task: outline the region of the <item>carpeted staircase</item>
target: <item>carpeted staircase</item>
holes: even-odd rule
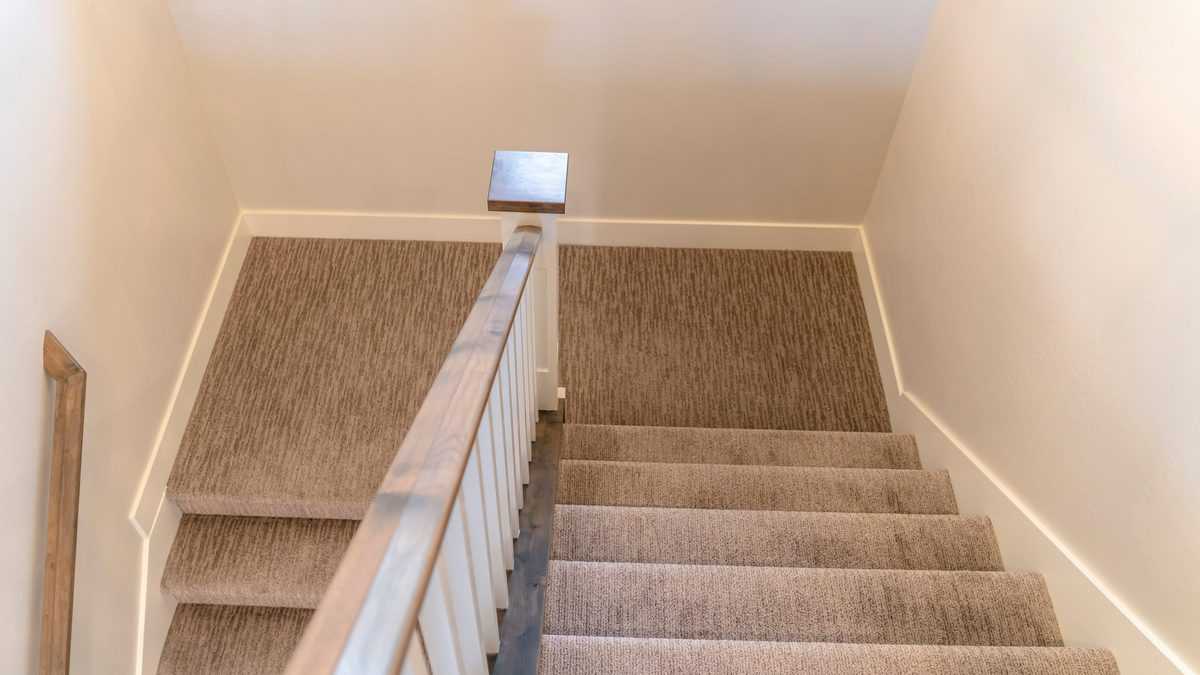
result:
[[[362,516],[498,256],[497,245],[466,243],[265,238],[252,241],[223,323],[168,484],[168,496],[184,513],[162,580],[163,588],[179,601],[159,665],[159,675],[266,675],[280,673],[330,580]]]
[[[959,515],[947,473],[921,469],[912,437],[892,434],[673,428],[567,424],[560,472],[539,670],[542,675],[667,675],[701,672],[729,675],[816,673],[1020,673],[1028,675],[1116,674],[1116,664],[1105,650],[1065,649],[1044,581],[1035,573],[1005,571],[989,520]]]
[[[913,437],[892,434],[851,257],[844,253],[562,248],[562,365],[569,396],[546,585],[539,675],[788,675],[933,674],[1112,675],[1118,669],[1103,650],[1065,648],[1044,581],[1037,573],[1005,571],[989,520],[960,514],[947,472],[923,470]],[[369,501],[498,254],[498,247],[478,244],[256,238],[247,255],[169,483],[168,495],[184,513],[162,584],[179,602],[157,671],[162,675],[240,675],[280,673],[322,595]]]
[[[1110,675],[1118,671],[1108,651],[1065,648],[1045,583],[1036,573],[1005,571],[989,520],[960,514],[947,472],[923,470],[913,437],[892,434],[867,322],[850,253],[565,247],[561,252],[562,367],[568,395],[539,666],[539,675],[792,675],[935,674]]]

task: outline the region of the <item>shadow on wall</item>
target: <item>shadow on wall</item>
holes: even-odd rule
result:
[[[758,220],[859,223],[870,198],[932,2],[881,10],[876,3],[857,0],[824,7],[755,0],[748,4],[694,7],[682,15],[675,3],[653,2],[574,6],[544,0],[371,5],[358,2],[339,8],[275,3],[172,1],[176,17],[199,74],[235,186],[247,208],[473,213],[483,211],[489,153],[498,147],[571,151],[571,216]]]
[[[190,92],[186,65],[166,10],[157,3],[103,5],[76,0],[59,3],[22,3],[14,12],[0,11],[18,27],[7,44],[20,68],[0,72],[4,84],[15,90],[0,126],[5,148],[0,165],[8,189],[0,201],[9,226],[0,260],[2,335],[13,347],[0,354],[0,372],[20,374],[0,381],[5,396],[0,425],[15,450],[0,496],[13,521],[3,568],[6,630],[0,636],[0,672],[35,672],[37,666],[45,547],[52,392],[42,368],[42,332],[51,328],[89,370],[77,551],[72,666],[76,674],[134,672],[137,641],[141,539],[128,522],[129,510],[223,243],[236,213],[236,204]]]

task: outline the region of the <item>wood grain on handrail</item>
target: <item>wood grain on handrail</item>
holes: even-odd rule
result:
[[[44,369],[57,384],[54,416],[45,566],[43,583],[42,624],[39,672],[43,675],[67,675],[69,668],[74,581],[86,381],[86,372],[49,330],[45,332],[43,346]]]
[[[332,581],[289,662],[286,675],[397,673],[415,630],[419,612],[508,336],[541,239],[540,227],[519,227],[511,235],[417,414]]]

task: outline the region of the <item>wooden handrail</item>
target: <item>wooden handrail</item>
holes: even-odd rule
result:
[[[416,416],[335,575],[289,662],[286,675],[397,673],[409,647],[477,433],[541,238],[540,227],[519,227],[512,233]]]
[[[43,347],[44,370],[57,384],[53,429],[46,550],[43,585],[42,624],[39,672],[43,675],[67,675],[69,668],[79,499],[86,381],[86,372],[50,331],[45,331]]]

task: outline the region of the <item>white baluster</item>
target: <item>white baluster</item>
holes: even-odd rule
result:
[[[461,498],[463,522],[466,533],[468,556],[473,572],[484,650],[491,655],[497,653],[499,648],[499,626],[496,612],[497,606],[492,560],[495,555],[495,569],[498,573],[502,569],[498,541],[494,553],[491,541],[499,537],[499,529],[490,531],[484,505],[477,445],[472,448],[461,486]]]
[[[519,513],[521,494],[517,487],[516,468],[507,447],[503,421],[503,403],[500,391],[499,375],[493,381],[493,387],[490,395],[488,409],[491,415],[490,423],[496,453],[497,465],[505,479],[505,488],[508,493],[510,532],[514,539],[519,535]]]
[[[506,411],[510,418],[516,444],[517,456],[522,484],[526,486],[529,482],[529,469],[528,462],[529,458],[528,447],[522,440],[524,435],[522,431],[523,425],[520,420],[517,403],[518,395],[516,388],[516,370],[513,343],[510,339],[506,344],[507,362],[507,382],[509,406]]]
[[[501,415],[506,448],[513,471],[512,476],[516,482],[516,502],[519,508],[524,508],[524,496],[522,486],[526,482],[520,458],[520,450],[516,436],[515,419],[511,381],[511,370],[506,349],[501,359],[497,379],[499,386],[501,405]]]
[[[497,535],[489,538],[497,555],[493,559],[494,566],[499,560],[499,584],[494,584],[497,606],[501,608],[507,608],[508,598],[507,585],[504,581],[504,569],[513,569],[513,541],[511,523],[509,516],[509,489],[506,481],[503,463],[497,462],[497,451],[492,430],[490,409],[485,408],[477,435],[477,446],[482,479],[484,502],[488,515],[489,531]]]
[[[496,395],[494,388],[479,424],[479,430],[474,442],[479,443],[481,464],[484,469],[484,490],[489,499],[496,504],[496,517],[498,521],[500,550],[506,569],[512,569],[512,539],[514,539],[514,516],[518,514],[516,504],[512,503],[512,492],[508,468],[504,463],[504,450],[496,436],[496,425],[491,421],[496,418],[492,405]]]
[[[451,607],[451,598],[447,581],[446,566],[440,556],[432,573],[426,595],[419,612],[419,624],[433,675],[466,675],[467,671],[464,665],[463,652],[460,648],[458,632]]]
[[[531,375],[534,369],[530,347],[532,336],[529,325],[529,304],[526,299],[528,295],[528,285],[522,296],[518,309],[518,319],[522,327],[518,347],[523,356],[521,374],[522,380],[525,385],[525,417],[524,421],[528,429],[531,442],[536,441],[536,425],[532,422],[535,418],[536,413],[534,409],[536,404],[534,388],[534,381]]]
[[[402,665],[401,675],[431,675],[429,662],[424,644],[424,640],[420,630],[417,630],[412,637]]]
[[[521,325],[520,340],[517,346],[522,356],[521,361],[521,379],[524,386],[524,415],[522,422],[527,430],[527,438],[531,445],[536,439],[536,427],[528,422],[533,418],[533,408],[535,404],[534,387],[533,381],[530,375],[532,368],[531,355],[528,348],[531,338],[527,320],[528,316],[528,305],[523,296],[519,309],[519,320]],[[532,448],[530,454],[532,458]]]
[[[445,567],[451,609],[457,631],[464,669],[464,675],[489,675],[472,568],[469,560],[470,552],[463,523],[462,495],[456,499],[444,537],[440,557]]]
[[[528,434],[528,428],[525,422],[526,415],[525,388],[523,374],[523,354],[519,348],[520,332],[519,324],[515,315],[507,346],[511,353],[510,362],[512,368],[514,396],[514,425],[516,429],[523,459],[527,463],[531,455]]]
[[[535,441],[538,417],[538,408],[537,385],[538,380],[536,363],[537,337],[535,316],[536,306],[532,292],[527,285],[525,293],[525,299],[527,334],[526,346],[528,357],[527,377],[530,385],[530,417],[529,424]]]

